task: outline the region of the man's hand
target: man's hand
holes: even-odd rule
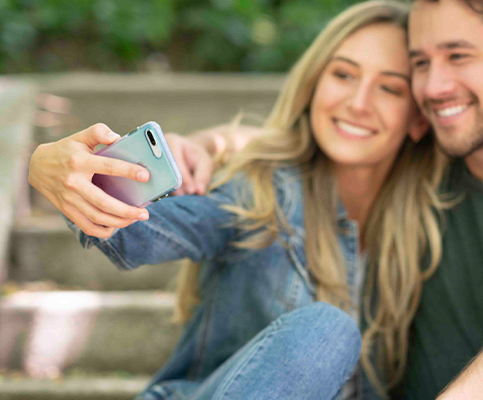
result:
[[[211,178],[214,166],[214,163],[204,146],[188,138],[172,133],[165,134],[165,136],[173,155],[180,170],[183,180],[182,186],[173,193],[174,195],[193,194],[197,194],[201,195],[205,194]]]
[[[180,169],[183,180],[183,186],[172,194],[176,195],[191,194],[197,194],[201,195],[205,194],[211,178],[215,165],[214,160],[229,157],[229,154],[241,150],[253,138],[259,135],[260,131],[259,127],[239,125],[234,129],[228,125],[220,125],[201,130],[187,136],[181,136],[173,133],[169,133],[165,135],[174,157]]]
[[[465,400],[469,399],[476,400],[483,400],[483,350],[481,350],[478,356],[473,359],[453,382],[449,384],[447,388],[437,397],[437,400]]]
[[[119,176],[146,183],[149,179],[149,172],[139,165],[104,157],[93,155],[96,145],[101,144],[110,145],[120,137],[103,124],[96,124],[69,137],[56,142],[40,145],[35,151],[31,159],[29,171],[29,183],[48,199],[59,210],[84,231],[88,235],[104,238],[110,237],[115,229],[125,227],[139,220],[146,220],[150,217],[146,209],[130,206],[110,196],[92,183],[92,178],[95,173]]]

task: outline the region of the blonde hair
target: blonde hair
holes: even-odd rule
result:
[[[320,34],[292,69],[260,136],[232,158],[214,185],[216,187],[230,180],[237,172],[242,171],[251,185],[249,209],[242,206],[224,206],[238,216],[241,229],[258,232],[236,246],[251,249],[263,248],[279,238],[279,232],[291,229],[278,207],[273,186],[273,172],[282,166],[293,165],[301,168],[303,180],[307,267],[316,283],[317,289],[316,298],[346,309],[350,306],[344,260],[338,245],[336,217],[337,189],[333,175],[331,162],[315,143],[309,121],[309,108],[316,84],[331,56],[343,40],[362,27],[381,22],[391,23],[406,29],[409,5],[393,1],[368,1],[349,8],[334,19]],[[388,176],[372,206],[363,232],[368,253],[368,275],[364,299],[364,316],[369,326],[364,333],[361,359],[364,370],[376,388],[383,395],[401,379],[406,366],[408,346],[408,331],[421,297],[422,284],[436,269],[441,256],[441,238],[437,211],[446,206],[437,195],[447,162],[446,157],[438,150],[431,136],[427,135],[420,143],[406,139]],[[184,267],[180,276],[178,314],[185,319],[196,302],[196,265],[190,264]],[[423,270],[420,266],[423,256],[429,250],[429,266]]]

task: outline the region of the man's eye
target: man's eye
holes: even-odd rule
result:
[[[415,60],[413,63],[413,68],[417,69],[422,68],[428,65],[430,61],[421,59],[422,60]]]
[[[457,61],[468,57],[468,55],[466,54],[456,53],[452,53],[449,58],[453,61]]]

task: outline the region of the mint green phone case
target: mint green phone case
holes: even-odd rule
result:
[[[130,205],[144,207],[161,198],[180,187],[182,183],[181,174],[166,141],[159,125],[155,122],[147,122],[110,145],[95,153],[100,156],[114,158],[144,166],[150,172],[150,179],[146,184],[126,178],[97,174],[93,176],[92,182],[112,196]],[[160,151],[155,151],[149,142],[148,131],[153,135]]]

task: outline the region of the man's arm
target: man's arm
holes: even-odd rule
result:
[[[477,356],[473,360],[453,382],[438,396],[437,400],[465,400],[470,399],[474,400],[483,399],[483,351]]]
[[[197,131],[188,136],[182,136],[172,133],[167,134],[166,138],[180,169],[183,179],[183,186],[174,193],[175,195],[190,194],[205,194],[210,181],[215,164],[222,159],[227,159],[229,154],[240,150],[260,132],[260,128],[246,125],[239,125],[235,127],[228,125],[220,125]]]

